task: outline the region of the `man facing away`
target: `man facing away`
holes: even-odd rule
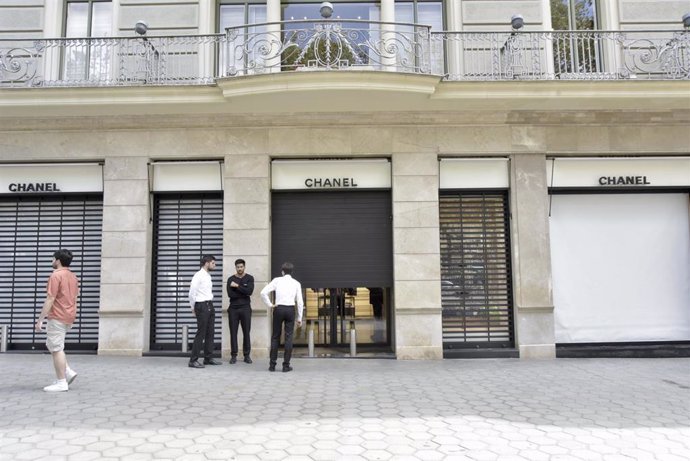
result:
[[[35,326],[36,332],[41,332],[43,320],[47,317],[46,338],[46,346],[52,355],[53,363],[57,379],[50,385],[42,389],[47,392],[61,392],[68,391],[70,385],[77,376],[76,372],[70,368],[65,356],[64,349],[66,332],[70,329],[76,318],[77,304],[77,299],[79,292],[79,281],[73,272],[69,269],[73,256],[69,250],[61,249],[53,254],[52,266],[54,270],[48,279],[47,288],[47,295]]]
[[[282,277],[276,277],[260,292],[263,302],[273,310],[273,316],[269,371],[274,372],[277,361],[278,349],[283,323],[285,330],[285,350],[282,371],[289,372],[293,370],[290,364],[295,317],[295,303],[297,307],[297,326],[301,325],[304,305],[303,301],[301,285],[298,281],[294,280],[291,275],[294,268],[293,264],[286,262],[281,266]],[[275,304],[271,303],[268,293],[275,291]]]
[[[230,364],[235,364],[237,360],[238,348],[238,327],[241,325],[243,336],[243,352],[244,362],[249,364],[253,363],[250,356],[251,350],[250,332],[251,328],[251,296],[254,290],[254,278],[245,272],[245,262],[242,258],[235,261],[236,273],[228,278],[227,283],[227,291],[229,298],[229,324],[231,340],[231,355]]]
[[[212,281],[210,273],[216,268],[215,257],[211,255],[203,255],[200,262],[200,270],[194,275],[190,284],[189,295],[189,302],[197,321],[197,329],[188,366],[192,368],[204,368],[205,365],[219,365],[222,363],[213,359],[214,339],[215,313],[213,304]],[[204,359],[202,364],[198,361],[203,346],[204,352]]]

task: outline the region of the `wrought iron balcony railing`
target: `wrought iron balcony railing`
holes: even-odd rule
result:
[[[690,31],[437,32],[424,25],[353,20],[311,20],[258,24],[230,28],[223,34],[179,36],[17,40],[0,39],[0,87],[73,87],[163,85],[209,85],[219,79],[280,72],[361,70],[435,75],[446,80],[597,80],[650,79],[661,80],[690,79]]]
[[[690,31],[581,31],[521,32],[445,32],[432,34],[433,48],[437,56],[444,56],[444,76],[449,80],[601,80],[646,79],[662,80],[690,79]]]

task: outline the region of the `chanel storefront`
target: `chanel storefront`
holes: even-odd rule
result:
[[[3,272],[0,281],[0,325],[8,325],[6,342],[8,350],[44,350],[44,333],[35,333],[34,326],[46,296],[46,284],[52,269],[51,265],[53,252],[61,248],[69,248],[75,255],[71,268],[80,279],[79,312],[73,328],[66,341],[66,349],[96,351],[98,343],[98,336],[103,204],[103,165],[98,163],[37,164],[0,164],[0,266]]]
[[[639,158],[556,158],[547,162],[549,188],[551,253],[553,269],[555,336],[560,356],[590,346],[684,342],[690,341],[690,207],[688,191],[690,184],[690,158]]]
[[[393,289],[391,159],[324,160],[273,160],[271,166],[271,276],[279,276],[282,263],[290,260],[296,267],[294,275],[305,289],[306,313],[305,327],[297,330],[295,337],[296,344],[306,345],[309,331],[312,327],[315,345],[336,348],[349,347],[353,332],[360,350],[390,351],[392,327],[394,320]]]

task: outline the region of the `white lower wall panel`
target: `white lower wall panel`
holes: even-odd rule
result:
[[[659,193],[655,194],[588,194],[552,195],[550,224],[555,314],[555,334],[557,343],[661,341],[690,340],[690,216],[688,194]]]

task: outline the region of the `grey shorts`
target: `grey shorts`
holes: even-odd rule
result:
[[[48,319],[46,331],[47,331],[46,343],[47,349],[51,352],[59,352],[64,350],[66,332],[71,328],[71,325],[67,325],[55,319]]]

